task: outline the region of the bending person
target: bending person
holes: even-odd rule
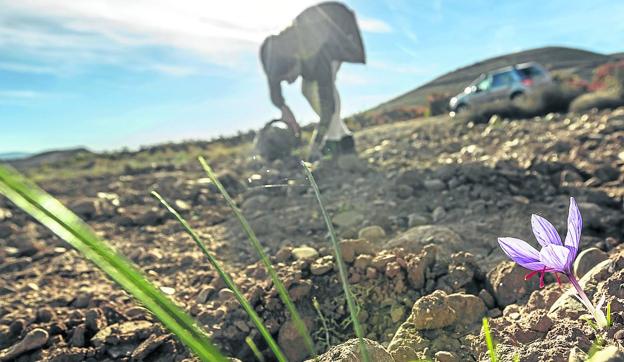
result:
[[[293,24],[278,34],[270,36],[263,42],[260,52],[261,61],[268,80],[271,99],[272,103],[281,110],[283,121],[299,135],[300,127],[282,95],[281,82],[286,81],[291,84],[300,76],[302,77],[302,92],[320,119],[310,142],[308,157],[313,159],[318,158],[323,154],[348,153],[356,151],[352,135],[340,116],[340,99],[335,84],[337,72],[342,62],[365,63],[365,55],[360,32],[353,12],[341,3],[333,2],[326,2],[306,9],[294,19]]]

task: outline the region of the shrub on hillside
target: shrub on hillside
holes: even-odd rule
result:
[[[616,63],[608,63],[597,68],[594,73],[594,79],[589,89],[594,89],[595,91],[583,95],[574,100],[570,106],[570,111],[577,112],[587,111],[594,108],[599,109],[616,108],[624,105],[624,60]]]

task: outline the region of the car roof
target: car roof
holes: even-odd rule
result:
[[[530,62],[520,63],[518,64],[507,66],[493,70],[483,73],[478,77],[474,80],[476,81],[482,78],[487,75],[496,74],[511,71],[515,69],[525,69],[531,67],[535,67],[544,68],[538,63],[534,62]]]

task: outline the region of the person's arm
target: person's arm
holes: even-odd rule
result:
[[[269,76],[269,85],[270,97],[272,102],[276,107],[280,109],[284,106],[285,106],[285,101],[282,94],[281,84],[280,80],[276,79],[271,79]]]
[[[299,138],[301,131],[300,127],[295,118],[291,110],[286,104],[282,94],[281,85],[279,80],[269,79],[269,86],[271,101],[276,107],[280,109],[281,113],[281,120],[287,124],[295,134]]]

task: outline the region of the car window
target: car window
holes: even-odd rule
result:
[[[525,67],[527,68],[518,69],[519,73],[525,78],[533,78],[545,75],[541,72],[543,71],[536,67]]]
[[[491,86],[492,77],[487,77],[486,78],[480,81],[476,86],[479,90],[483,91],[489,89]]]
[[[510,85],[513,81],[513,76],[511,72],[510,71],[508,72],[504,72],[496,74],[493,74],[491,87],[494,88],[499,87],[506,86]]]

